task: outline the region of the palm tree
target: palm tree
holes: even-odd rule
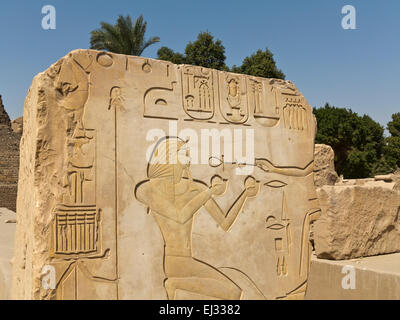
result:
[[[146,41],[144,37],[146,30],[147,22],[145,22],[142,15],[135,21],[135,25],[133,25],[130,15],[124,17],[120,15],[115,25],[110,24],[105,22],[101,22],[101,28],[91,32],[91,49],[106,50],[115,53],[130,55],[140,56],[147,47],[160,41],[160,37],[152,37]]]

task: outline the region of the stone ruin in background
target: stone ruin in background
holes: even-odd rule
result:
[[[19,147],[21,135],[13,131],[11,127],[11,121],[4,107],[1,96],[0,97],[0,208],[5,207],[15,212],[16,210],[17,187],[18,181],[19,159]]]

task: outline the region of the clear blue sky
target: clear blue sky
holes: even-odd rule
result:
[[[200,31],[208,30],[217,38],[221,39],[226,48],[227,62],[229,66],[241,64],[243,58],[261,48],[267,47],[274,53],[279,68],[283,70],[289,80],[293,81],[306,97],[312,106],[321,106],[328,102],[336,106],[349,107],[360,114],[367,114],[384,126],[390,119],[392,113],[400,112],[400,100],[398,96],[400,81],[400,0],[346,0],[289,0],[285,1],[269,0],[248,0],[244,1],[208,0],[195,1],[191,0],[146,1],[124,0],[103,1],[75,0],[48,0],[44,1],[30,0],[1,0],[0,5],[0,92],[11,118],[22,115],[24,99],[33,77],[73,49],[89,47],[90,31],[99,27],[99,21],[114,22],[119,14],[130,14],[134,19],[141,13],[148,23],[148,36],[160,36],[161,42],[146,50],[143,55],[154,58],[159,47],[166,46],[183,53],[186,43],[195,39]],[[41,27],[41,8],[48,4],[55,6],[57,13],[57,30],[44,31]],[[357,13],[357,30],[343,30],[341,26],[341,8],[348,4],[355,6]]]

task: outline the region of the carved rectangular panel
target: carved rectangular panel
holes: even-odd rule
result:
[[[74,255],[91,254],[98,251],[98,241],[99,237],[98,232],[98,222],[99,216],[96,207],[59,207],[55,213],[55,254],[68,255]]]
[[[212,119],[215,113],[214,80],[213,72],[212,70],[200,67],[188,66],[184,66],[182,69],[183,101],[183,105],[186,112],[193,119],[205,120]]]
[[[250,111],[248,106],[246,78],[242,76],[236,74],[226,73],[219,73],[220,104],[220,111],[223,118],[228,122],[234,124],[244,124],[249,119],[249,115]]]

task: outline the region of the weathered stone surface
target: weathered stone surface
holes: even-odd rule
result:
[[[45,72],[35,77],[25,103],[17,218],[17,228],[13,282],[13,297],[29,299],[274,299],[295,299],[304,297],[310,258],[309,226],[320,211],[314,185],[313,169],[315,122],[311,107],[291,82],[233,74],[197,67],[171,64],[167,62],[95,51],[79,50],[69,54]],[[55,268],[56,290],[42,288],[42,269],[51,266]]]
[[[2,99],[2,97],[0,94],[0,126],[5,126],[9,127],[11,123],[10,119],[6,111],[5,110]]]
[[[321,144],[316,144],[315,147],[315,157],[314,155],[315,161],[314,169],[315,183],[316,187],[321,187],[325,185],[335,185],[339,178],[335,170],[334,159],[335,155],[333,150],[330,146]]]
[[[394,190],[395,182],[374,181],[373,179],[344,181],[340,185],[332,186],[325,186],[317,190],[322,212],[321,217],[314,223],[314,236],[316,253],[319,258],[332,259],[338,260],[400,252],[400,192]]]
[[[11,123],[11,127],[14,132],[20,135],[22,135],[23,131],[23,117],[18,117],[20,118],[14,119]]]
[[[11,128],[11,123],[7,113],[5,110],[0,95],[0,207],[5,207],[11,210],[15,211],[16,209],[17,188],[19,161],[19,151],[20,135],[14,133]]]
[[[11,298],[12,267],[11,260],[13,256],[14,241],[15,231],[15,221],[16,217],[15,213],[9,210],[4,208],[0,208],[0,300],[7,300]]]
[[[18,185],[15,183],[11,184],[0,184],[0,202],[2,206],[6,207],[11,210],[16,208],[17,193],[18,189]]]
[[[373,179],[376,181],[382,181],[390,183],[394,183],[393,190],[398,191],[400,192],[400,170],[398,170],[392,174],[377,176]]]
[[[306,300],[400,300],[400,253],[383,255],[352,260],[333,261],[329,260],[319,259],[314,256],[312,258],[309,280],[306,296]]]

